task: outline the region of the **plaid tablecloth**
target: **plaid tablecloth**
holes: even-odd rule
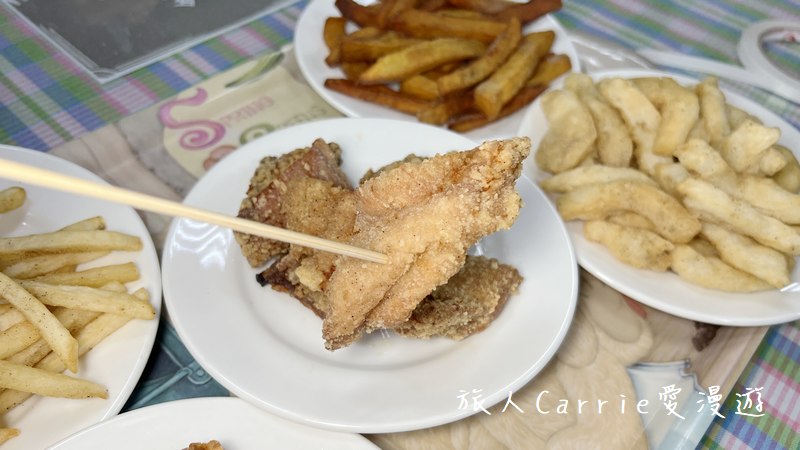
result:
[[[306,2],[301,2],[151,65],[128,76],[104,85],[97,84],[71,60],[43,40],[32,27],[6,9],[0,7],[0,142],[45,151],[172,96],[197,82],[259,54],[291,42],[295,24]],[[565,0],[564,8],[556,16],[568,30],[577,29],[626,46],[662,48],[736,63],[736,44],[743,28],[762,19],[800,20],[800,0],[676,0],[664,1],[642,0]],[[715,420],[701,443],[701,447],[714,448],[800,449],[800,322],[772,327],[720,411],[725,418]],[[727,86],[765,105],[800,128],[800,106],[754,88],[732,83]],[[740,394],[748,387],[763,387],[764,416],[753,417],[736,414]],[[775,44],[770,47],[777,62],[790,73],[800,74],[800,51],[795,44]],[[198,376],[203,376],[202,368],[197,367]]]

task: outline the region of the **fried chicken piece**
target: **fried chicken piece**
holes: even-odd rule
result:
[[[349,240],[353,233],[356,213],[355,196],[352,189],[337,186],[330,182],[308,177],[301,177],[289,180],[281,205],[287,228],[292,230],[342,242]],[[261,273],[258,279],[262,285],[267,283],[277,290],[287,292],[312,310],[322,318],[327,310],[327,298],[322,292],[323,287],[332,274],[337,255],[297,245],[291,245],[288,253]]]
[[[423,339],[438,336],[442,336],[457,340],[461,340],[486,328],[500,313],[511,295],[515,292],[523,278],[514,267],[500,263],[494,259],[481,256],[467,256],[466,262],[459,272],[425,298],[413,311],[410,319],[393,329],[401,335]]]
[[[364,332],[382,328],[394,328],[406,321],[419,303],[438,286],[444,283],[463,266],[468,248],[484,236],[512,225],[519,212],[521,200],[515,189],[515,181],[520,174],[523,161],[530,151],[530,142],[526,137],[502,141],[489,141],[470,151],[444,154],[421,161],[402,164],[367,181],[356,190],[357,212],[354,235],[349,243],[386,254],[390,260],[388,264],[371,263],[347,257],[338,257],[335,270],[325,290],[330,308],[323,323],[323,335],[328,349],[333,350],[349,345]]]
[[[191,443],[185,450],[224,450],[221,444],[216,440],[212,440],[206,443]]]
[[[350,187],[346,177],[340,168],[341,160],[341,149],[334,143],[329,144],[321,139],[316,139],[310,147],[298,149],[278,157],[266,157],[262,159],[252,178],[245,198],[241,203],[238,216],[244,218],[280,227],[286,227],[286,220],[281,207],[288,183],[292,179],[302,177],[311,177],[328,181],[339,187]],[[289,250],[288,244],[235,231],[234,235],[250,265],[254,267],[262,266],[271,258]]]

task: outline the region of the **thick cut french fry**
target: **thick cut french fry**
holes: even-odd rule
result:
[[[700,286],[724,291],[739,292],[751,292],[771,289],[769,284],[748,273],[739,270],[728,265],[718,258],[703,256],[688,245],[677,245],[672,252],[672,270],[682,278]]]
[[[12,363],[5,361],[0,361],[0,387],[46,396],[78,399],[95,397],[108,398],[108,392],[104,387],[92,382],[45,370]]]
[[[362,100],[374,103],[394,109],[405,113],[414,115],[419,111],[429,105],[429,102],[406,95],[392,90],[385,86],[366,86],[360,85],[350,80],[340,79],[327,79],[325,82],[325,87],[346,95]]]
[[[360,75],[359,80],[362,84],[374,84],[401,81],[411,76],[451,62],[477,57],[485,51],[485,45],[479,41],[453,38],[440,38],[429,41],[425,41],[384,56],[380,58],[368,69]]]
[[[51,233],[38,234],[16,237],[0,238],[0,260],[11,260],[45,254],[106,251],[112,250],[131,251],[142,250],[142,241],[138,237],[111,231],[60,231]]]
[[[83,253],[70,253],[52,254],[32,257],[18,262],[12,265],[8,266],[2,270],[9,277],[22,279],[31,278],[47,274],[58,270],[62,268],[92,261],[101,258],[110,252],[85,252]]]
[[[557,199],[557,207],[563,219],[568,221],[576,219],[589,220],[600,220],[615,212],[626,211],[636,212],[650,220],[654,225],[657,233],[673,243],[686,243],[699,233],[701,226],[699,221],[694,217],[673,197],[651,184],[632,181],[614,181],[608,183],[586,186],[568,192]]]
[[[455,7],[468,10],[472,10],[491,15],[497,14],[510,7],[518,4],[516,3],[505,0],[448,0],[449,4]]]
[[[732,230],[755,239],[759,243],[791,255],[800,255],[800,234],[790,227],[779,220],[761,213],[748,203],[734,198],[707,181],[691,178],[682,183],[677,187],[684,196],[683,203],[690,209],[703,218],[715,222],[722,223]]]
[[[344,62],[339,66],[343,72],[348,80],[356,81],[361,74],[369,68],[370,64],[368,63],[352,63]]]
[[[532,77],[526,82],[526,86],[542,85],[546,85],[563,74],[569,72],[572,67],[571,62],[568,56],[561,54],[551,54],[543,58],[539,63]]]
[[[790,275],[787,260],[782,252],[760,245],[751,239],[740,234],[735,233],[715,224],[705,223],[700,234],[713,244],[718,251],[722,260],[733,267],[753,275],[779,289],[784,287],[790,283]]]
[[[506,23],[493,20],[452,17],[443,16],[432,12],[410,9],[399,14],[389,23],[389,28],[411,36],[427,39],[442,38],[458,38],[481,41],[486,44],[491,43],[506,27]]]
[[[523,23],[527,23],[537,19],[551,12],[559,10],[562,6],[561,0],[530,0],[525,3],[516,3],[501,11],[496,16],[499,18],[504,19],[512,17],[517,17]]]
[[[347,63],[358,62],[365,62],[372,63],[382,57],[401,50],[424,41],[412,38],[404,37],[394,32],[388,32],[378,36],[367,38],[356,38],[346,37],[341,40],[341,49],[340,60]]]
[[[22,187],[14,186],[1,191],[0,192],[0,213],[5,213],[16,209],[20,207],[24,204],[26,197],[26,192]]]
[[[498,36],[483,56],[448,74],[441,77],[437,80],[438,89],[442,96],[450,93],[472,87],[490,76],[512,53],[522,38],[520,22],[515,18],[510,21],[506,30]]]
[[[454,117],[471,109],[474,109],[474,103],[471,91],[463,93],[456,93],[432,104],[428,107],[421,110],[417,113],[417,118],[422,122],[438,125],[446,124],[451,121]]]
[[[336,0],[335,5],[345,19],[353,22],[362,27],[372,26],[376,24],[379,4],[368,6],[364,6],[352,0]]]
[[[542,97],[541,106],[549,125],[548,129],[541,141],[535,156],[536,161],[540,168],[551,173],[559,173],[576,167],[588,156],[595,151],[595,142],[597,133],[592,115],[586,106],[574,92],[568,90],[550,91]]]
[[[475,90],[475,104],[487,118],[492,119],[498,115],[503,107],[525,84],[535,71],[539,61],[548,53],[555,36],[553,31],[526,34],[521,43],[502,65],[487,79],[479,84]]]
[[[117,281],[125,283],[140,279],[140,274],[135,264],[130,262],[122,264],[104,266],[71,273],[59,273],[49,274],[34,278],[34,280],[44,283],[56,285],[72,285],[94,287],[101,287],[112,281]]]
[[[636,181],[656,186],[656,182],[644,173],[635,169],[624,167],[617,167],[601,165],[593,165],[577,167],[560,173],[542,181],[540,185],[545,191],[561,193],[585,186],[595,184],[605,183],[622,180]]]
[[[671,264],[671,257],[670,253],[675,245],[653,232],[639,227],[626,227],[613,223],[601,220],[597,221],[593,220],[584,223],[584,233],[587,239],[600,243],[607,247],[618,260],[637,268],[663,272],[667,270]]]
[[[326,64],[332,67],[338,65],[341,59],[341,41],[345,35],[346,19],[342,17],[330,17],[327,18],[323,28],[323,39],[329,52],[325,60]]]
[[[487,125],[515,113],[530,103],[546,90],[546,86],[541,85],[527,86],[521,90],[507,103],[503,107],[500,112],[494,119],[490,119],[480,114],[471,115],[464,117],[457,118],[450,123],[449,128],[454,131],[465,132]]]
[[[376,17],[376,25],[381,28],[385,28],[393,17],[402,12],[413,8],[416,6],[417,0],[383,0],[380,4],[380,9]]]
[[[425,100],[435,100],[440,97],[438,87],[436,81],[431,79],[424,75],[414,75],[403,81],[400,86],[400,92]]]
[[[57,286],[30,280],[19,280],[20,284],[43,303],[52,306],[60,306],[73,309],[100,312],[105,312],[129,316],[134,318],[148,320],[155,317],[155,309],[148,303],[142,302],[127,294],[81,286]]]
[[[77,372],[78,368],[77,354],[78,344],[69,332],[47,308],[35,297],[25,289],[4,274],[0,273],[0,295],[24,315],[26,319],[36,327],[42,337],[62,360],[67,368],[73,372]]]

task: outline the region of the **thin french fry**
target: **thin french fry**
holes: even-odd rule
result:
[[[62,360],[67,368],[74,372],[78,371],[78,343],[51,312],[35,297],[25,289],[4,274],[0,273],[0,295],[22,313],[29,322],[36,326],[42,337]]]
[[[142,242],[138,237],[111,231],[60,231],[56,232],[15,237],[0,238],[0,259],[5,261],[44,254],[55,253],[93,252],[114,250],[127,251],[137,251],[142,249]]]
[[[75,378],[65,375],[6,361],[0,361],[0,387],[47,396],[79,399],[95,397],[108,398],[108,392],[104,387],[89,381]]]
[[[59,231],[84,231],[105,230],[106,226],[105,220],[101,216],[97,216],[82,220],[66,226],[60,229]]]
[[[26,196],[26,191],[22,188],[18,186],[14,186],[1,191],[0,192],[0,214],[14,210],[20,207],[24,204]]]
[[[32,278],[53,272],[67,266],[81,264],[98,259],[108,254],[108,251],[100,252],[65,253],[46,255],[32,257],[18,262],[7,267],[2,272],[12,278],[25,279]]]
[[[5,427],[0,429],[0,445],[19,435],[20,431],[15,428],[9,428]]]
[[[105,312],[129,316],[135,318],[147,320],[155,318],[155,311],[150,304],[138,300],[128,294],[112,292],[107,290],[80,286],[57,286],[30,280],[20,280],[20,284],[43,303],[52,306],[60,306],[75,309],[99,312]]]
[[[135,264],[130,262],[122,264],[103,266],[76,272],[68,273],[53,273],[34,278],[33,280],[44,283],[56,285],[69,285],[95,287],[101,287],[112,281],[118,281],[124,283],[134,281],[140,279],[140,274]]]

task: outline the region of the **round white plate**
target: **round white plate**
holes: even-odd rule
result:
[[[50,450],[74,450],[97,449],[132,450],[150,449],[179,450],[188,447],[189,443],[216,440],[227,450],[264,449],[310,449],[314,448],[335,449],[372,450],[377,448],[365,438],[358,435],[320,430],[300,425],[269,414],[237,398],[229,397],[211,397],[180,400],[160,404],[128,412],[79,432],[53,446]]]
[[[293,298],[257,284],[254,270],[244,260],[230,230],[187,220],[173,222],[163,253],[163,278],[166,304],[179,335],[198,362],[222,384],[243,399],[284,417],[322,428],[365,433],[392,432],[429,427],[473,415],[472,407],[460,408],[459,394],[476,389],[487,407],[523,385],[541,369],[559,346],[572,318],[577,292],[577,266],[564,225],[547,199],[530,180],[522,177],[517,185],[526,204],[512,229],[483,239],[480,246],[486,254],[518,268],[525,280],[497,320],[486,331],[459,342],[443,339],[419,340],[402,338],[391,333],[374,333],[335,353],[324,349],[319,318]],[[379,119],[333,119],[300,125],[269,134],[230,154],[199,181],[184,202],[234,216],[254,170],[262,156],[282,154],[321,138],[340,144],[343,150],[343,170],[354,184],[368,168],[376,168],[412,153],[423,155],[474,148],[475,144],[466,138],[443,129],[408,122]]]
[[[21,435],[3,445],[3,450],[43,448],[79,430],[115,415],[120,411],[136,384],[148,359],[159,323],[158,317],[150,321],[137,320],[131,321],[81,358],[77,375],[107,386],[109,399],[74,400],[53,398],[33,397],[4,416],[4,424],[20,429]],[[98,215],[105,218],[108,229],[138,236],[143,240],[142,252],[115,252],[91,263],[88,267],[134,261],[141,273],[141,280],[128,284],[131,289],[146,288],[150,294],[152,304],[160,313],[161,289],[158,256],[148,232],[137,213],[131,208],[97,200],[0,179],[0,190],[15,185],[22,185],[27,190],[27,200],[22,208],[0,216],[0,236],[12,236],[53,231],[79,220]],[[11,160],[96,182],[105,183],[101,178],[75,164],[41,152],[0,145],[0,158]]]
[[[385,107],[356,99],[330,90],[324,87],[324,81],[329,78],[344,78],[343,74],[339,68],[331,68],[325,62],[328,51],[322,37],[324,22],[328,17],[341,15],[332,0],[311,0],[297,23],[295,35],[295,52],[299,66],[306,80],[313,89],[331,105],[349,117],[386,118],[417,122],[415,117]],[[548,14],[523,28],[525,32],[552,30],[557,34],[552,49],[553,53],[566,54],[570,59],[574,70],[579,71],[579,61],[574,48],[566,33],[557,20]],[[525,110],[521,110],[510,116],[494,123],[463,134],[478,142],[498,138],[507,138],[513,136],[519,127]],[[374,3],[374,0],[358,1],[364,4]]]
[[[796,283],[780,291],[776,290],[753,293],[731,293],[703,288],[684,281],[672,272],[662,273],[637,269],[620,262],[600,244],[591,242],[584,238],[581,221],[570,221],[567,225],[580,265],[614,289],[652,307],[680,317],[713,324],[732,326],[757,326],[774,324],[800,319],[800,286]],[[759,118],[768,126],[779,127],[782,134],[780,142],[798,154],[800,133],[777,115],[760,105],[732,92],[725,92],[727,101]],[[529,136],[535,149],[547,129],[547,122],[538,99],[528,109],[519,131],[520,136]],[[632,78],[637,77],[668,76],[685,85],[697,84],[697,80],[677,74],[638,69],[595,72],[591,76],[596,80],[612,77]],[[531,157],[525,173],[538,182],[550,176],[536,166]],[[800,265],[792,273],[792,280],[800,281]],[[562,87],[558,83],[554,88]]]

